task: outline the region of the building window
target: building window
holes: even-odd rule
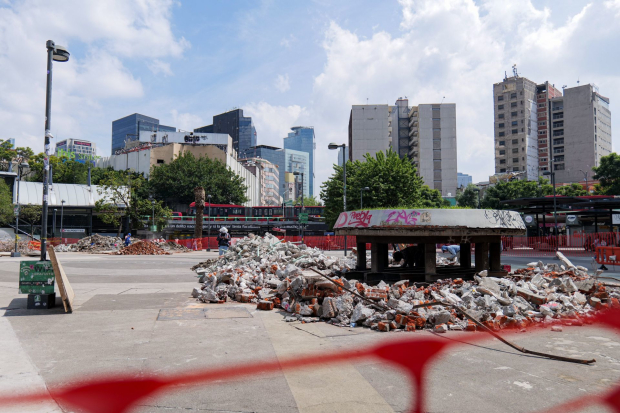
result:
[[[163,159],[157,159],[157,164],[163,164],[165,163]]]
[[[518,170],[519,172],[519,167],[513,167],[513,171],[517,172]]]
[[[553,136],[563,136],[564,134],[563,128],[562,130],[553,131]]]
[[[563,121],[558,121],[560,122],[553,122],[553,126],[554,128],[559,127],[563,127]]]
[[[512,142],[513,145],[518,144],[518,139],[513,139]]]
[[[547,144],[547,140],[545,139],[539,139],[539,144]]]
[[[499,146],[505,146],[505,141],[501,140],[503,141],[499,141]]]
[[[547,158],[545,157],[541,157],[540,160],[542,162],[546,162],[547,160]]]
[[[519,151],[519,149],[517,148],[513,148],[512,151],[512,153],[518,153]]]
[[[545,107],[545,103],[539,103],[538,106],[540,108],[544,108]]]
[[[518,116],[518,112],[516,111],[512,112],[511,111],[511,116],[514,117]]]
[[[540,135],[546,135],[546,130],[539,130],[538,133]]]
[[[439,121],[442,119],[440,118],[432,118],[433,121]]]
[[[505,173],[506,171],[505,167],[504,169],[503,167],[501,170],[500,168],[500,173]]]
[[[518,157],[516,158],[512,158],[512,162],[514,163],[518,163]]]
[[[565,169],[565,165],[563,164],[554,164],[554,170],[563,170]]]
[[[505,126],[505,124],[503,123],[499,123],[498,127],[500,128],[504,128]]]
[[[505,159],[501,159],[500,162],[500,164],[505,164],[506,162],[506,160]]]
[[[561,147],[557,147],[553,149],[553,153],[564,153],[564,148],[563,146]]]
[[[564,139],[562,138],[558,138],[560,139],[553,139],[553,145],[563,145],[564,143]]]
[[[517,102],[511,102],[511,107],[517,107]]]
[[[539,152],[543,153],[547,151],[547,148],[541,148],[540,147]]]
[[[518,133],[518,129],[512,129],[511,133],[513,134],[517,134]]]
[[[498,101],[502,101],[504,100],[504,96],[503,95],[499,95],[498,97]]]
[[[538,122],[539,127],[540,126],[544,126],[546,125],[546,121],[540,121],[542,122]]]
[[[502,155],[505,155],[505,150],[500,150],[499,153],[500,157]]]
[[[517,93],[515,92],[516,93],[511,93],[510,97],[512,98],[510,99],[516,99],[517,97]]]
[[[514,120],[516,121],[512,121],[511,124],[512,126],[516,126],[518,125],[518,121]]]
[[[499,137],[501,137],[505,136],[505,132],[504,131],[500,131],[499,133]]]
[[[502,113],[503,114],[499,114],[498,117],[500,119],[504,119],[504,114]]]
[[[503,110],[504,109],[504,105],[502,104],[503,105],[498,105],[498,110]]]
[[[541,167],[540,170],[542,171],[546,171],[549,169],[546,167]]]

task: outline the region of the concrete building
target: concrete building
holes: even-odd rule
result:
[[[545,83],[537,85],[536,90],[537,118],[537,125],[538,133],[537,137],[538,141],[538,158],[539,174],[549,170],[549,146],[551,137],[549,123],[550,116],[548,108],[548,103],[550,99],[562,96],[562,92],[557,89],[547,81]]]
[[[442,104],[420,104],[409,109],[409,138],[408,155],[412,162],[418,169],[418,173],[429,187],[440,191],[443,197],[455,196],[457,187],[457,153],[456,130],[456,105],[452,103]]]
[[[80,140],[74,139],[66,139],[56,143],[55,152],[55,156],[66,156],[79,162],[93,161],[97,159],[96,143],[81,139]]]
[[[309,183],[307,179],[310,169],[309,153],[265,145],[259,145],[248,150],[252,153],[256,153],[256,157],[265,159],[278,166],[280,187],[279,194],[286,201],[288,194],[286,177],[285,172],[300,172],[304,173],[304,189],[303,193],[307,198],[309,195]],[[299,176],[297,181],[301,182],[301,176]]]
[[[465,188],[469,185],[473,183],[472,176],[471,176],[467,174],[457,172],[457,187],[460,188]]]
[[[315,161],[314,155],[316,147],[314,129],[313,127],[296,126],[291,128],[292,132],[288,134],[288,137],[284,138],[284,149],[294,150],[309,153],[309,173],[304,177],[306,182],[308,180],[309,196],[313,196]]]
[[[525,172],[525,179],[534,180],[539,177],[538,116],[538,108],[536,102],[537,85],[529,79],[517,76],[515,68],[515,76],[505,78],[503,82],[493,84],[494,114],[495,158],[495,174],[520,171]]]
[[[257,156],[247,150],[257,145],[257,134],[251,117],[244,116],[242,109],[235,109],[228,112],[213,116],[213,124],[194,129],[194,132],[203,133],[222,133],[230,135],[233,140],[233,146],[235,150],[241,158],[247,158]]]
[[[279,193],[280,184],[279,177],[279,167],[265,159],[257,158],[248,158],[239,160],[249,171],[256,175],[259,187],[259,198],[260,206],[278,206],[282,204],[282,198]]]
[[[189,152],[196,157],[206,157],[219,160],[228,167],[236,174],[244,179],[247,187],[246,194],[248,201],[245,206],[260,206],[260,190],[256,175],[249,171],[242,163],[238,162],[234,150],[228,153],[214,145],[200,145],[173,143],[162,146],[151,146],[137,147],[119,154],[97,160],[97,167],[111,167],[116,170],[124,170],[131,169],[136,172],[141,173],[148,178],[151,169],[159,165],[168,163],[184,153]],[[232,138],[230,143],[232,147]]]
[[[299,198],[299,194],[298,190],[299,188],[296,184],[296,179],[295,175],[291,172],[284,172],[284,181],[283,190],[284,188],[283,197],[283,201],[292,204]]]
[[[158,131],[167,132],[175,132],[177,128],[169,126],[161,125],[158,119],[135,113],[112,122],[112,131],[111,154],[115,154],[115,152],[124,148],[127,142],[137,140],[141,131],[145,131],[154,132]]]
[[[380,151],[385,151],[391,148],[392,138],[392,119],[391,117],[392,107],[386,104],[380,105],[353,105],[350,113],[348,145],[349,149],[349,160],[353,161],[358,160],[363,160],[366,154],[373,156]]]
[[[586,171],[592,176],[592,167],[599,166],[601,156],[608,156],[612,152],[611,131],[611,113],[609,107],[609,99],[598,93],[598,88],[590,83],[580,86],[564,89],[564,96],[552,98],[549,102],[551,121],[550,153],[552,153],[551,165],[555,173],[556,183],[566,183],[583,181],[585,174],[581,171]]]

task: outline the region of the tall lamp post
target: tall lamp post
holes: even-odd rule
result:
[[[210,240],[211,220],[211,201],[212,195],[207,195],[209,207],[208,210],[208,223],[209,221],[208,230],[208,236],[207,247],[206,251],[211,251],[210,246]]]
[[[585,185],[585,189],[588,195],[590,194],[588,187],[588,172],[586,171],[580,170],[584,175]]]
[[[69,60],[70,54],[64,47],[55,44],[51,39],[46,42],[47,54],[47,76],[46,99],[45,128],[45,134],[44,147],[45,153],[43,175],[42,221],[41,236],[41,261],[46,261],[46,251],[47,232],[48,204],[49,186],[48,178],[49,168],[49,156],[51,156],[50,139],[53,137],[51,133],[51,108],[52,86],[52,61],[65,62]]]
[[[369,191],[370,189],[369,187],[365,187],[360,189],[360,209],[363,209],[363,192],[365,191]]]
[[[346,144],[339,145],[335,143],[331,143],[328,145],[328,149],[335,150],[339,148],[343,148],[343,154],[342,158],[343,162],[343,185],[344,183],[343,190],[343,210],[345,213],[347,209],[346,204],[346,157],[345,159],[346,151]],[[345,258],[347,253],[347,237],[345,234],[344,239],[344,252]]]
[[[301,175],[301,212],[305,212],[304,201],[304,173],[302,172],[293,172],[293,175],[297,176]],[[301,227],[301,235],[302,241],[303,243],[304,235],[304,225],[302,222]]]
[[[60,226],[61,240],[62,240],[63,234],[63,230],[64,212],[64,203],[67,202],[63,199],[62,201],[61,199],[61,221]],[[62,241],[60,242],[62,243]]]
[[[15,251],[10,255],[13,257],[20,257],[21,255],[18,250],[19,217],[20,207],[19,192],[21,176],[22,168],[27,167],[29,163],[25,162],[22,162],[22,159],[20,159],[18,165],[18,170],[16,190],[16,208],[14,212],[16,221],[15,232]]]
[[[553,171],[545,171],[544,170],[543,175],[547,176],[551,176],[552,185],[553,189],[553,196],[554,204],[553,202],[554,214],[554,220],[556,243],[555,247],[557,252],[558,246],[558,237],[557,216],[556,191],[555,182],[555,172]]]

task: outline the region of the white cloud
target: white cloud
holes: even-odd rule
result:
[[[295,36],[292,34],[288,35],[290,36],[281,39],[280,44],[282,46],[286,48],[290,48],[293,43],[297,40]]]
[[[30,146],[36,151],[42,151],[43,119],[45,100],[45,70],[46,60],[45,43],[49,38],[66,47],[72,54],[68,63],[54,63],[53,84],[52,131],[57,138],[77,137],[98,140],[99,146],[108,147],[110,136],[110,120],[102,115],[112,102],[116,105],[124,100],[137,99],[144,95],[143,83],[125,66],[129,59],[153,59],[154,64],[164,57],[179,57],[189,45],[185,39],[175,37],[171,32],[170,15],[173,4],[171,0],[112,0],[104,2],[69,0],[60,5],[45,1],[27,0],[0,6],[0,66],[2,70],[0,81],[0,118],[5,136],[16,138],[19,146]],[[165,75],[169,67],[163,62],[156,67]]]
[[[148,68],[156,75],[161,73],[165,76],[172,76],[173,74],[172,69],[171,71],[170,63],[162,61],[158,59],[154,59],[154,60],[148,63],[147,64]]]
[[[251,116],[255,127],[257,131],[257,136],[259,143],[273,146],[282,147],[283,143],[283,139],[290,132],[290,128],[297,124],[305,122],[309,119],[309,114],[306,108],[297,105],[285,106],[272,105],[266,102],[262,101],[257,103],[250,103],[244,106],[244,115]]]
[[[401,32],[397,35],[378,31],[368,38],[363,38],[333,22],[326,29],[323,45],[326,61],[321,73],[315,77],[312,102],[307,109],[312,113],[317,139],[317,181],[322,183],[332,172],[331,164],[336,162],[336,154],[325,149],[329,142],[346,142],[348,137],[348,122],[351,105],[369,102],[393,104],[398,97],[407,95],[410,103],[439,103],[444,95],[446,102],[457,103],[458,171],[473,174],[476,181],[485,180],[494,173],[492,84],[501,81],[505,70],[509,71],[513,63],[517,63],[521,74],[540,83],[548,79],[551,83],[572,85],[580,74],[583,81],[587,72],[589,82],[596,82],[604,95],[618,96],[620,80],[614,69],[618,64],[617,58],[609,56],[619,43],[620,29],[609,10],[620,10],[619,1],[588,5],[578,10],[561,24],[553,23],[551,10],[535,8],[530,1],[514,2],[491,0],[475,3],[471,0],[401,0],[402,10]]]
[[[173,120],[173,125],[178,129],[189,131],[194,131],[192,129],[205,125],[201,117],[197,115],[189,113],[179,113],[175,108],[171,112]]]
[[[274,82],[274,85],[277,90],[283,93],[289,90],[290,88],[289,76],[288,74],[280,75],[282,74],[278,75]]]

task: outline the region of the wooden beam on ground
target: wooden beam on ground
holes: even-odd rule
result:
[[[72,313],[72,308],[75,294],[63,269],[55,254],[53,247],[50,247],[47,251],[50,256],[55,276],[55,280],[59,290],[64,308],[66,313]]]

